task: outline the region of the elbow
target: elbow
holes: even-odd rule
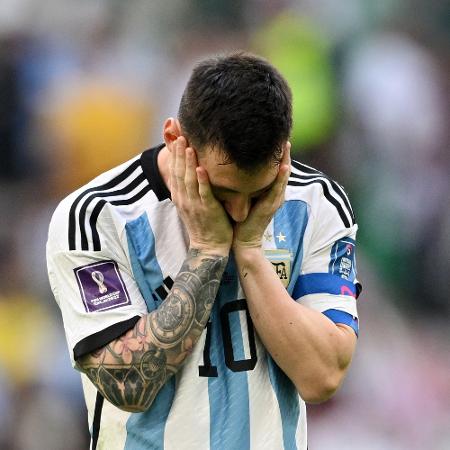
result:
[[[139,404],[133,405],[115,404],[116,407],[123,411],[133,413],[141,413],[147,411],[150,407],[152,405],[141,405]]]
[[[297,389],[301,397],[306,403],[319,404],[329,400],[338,390],[342,383],[344,376],[343,372],[342,374],[335,374],[332,376],[326,376],[319,378],[312,379],[309,383],[303,383],[302,385],[296,384]]]
[[[147,385],[142,387],[139,392],[136,392],[136,385],[125,385],[125,395],[117,396],[119,395],[111,395],[111,392],[106,398],[108,401],[121,410],[132,413],[140,413],[145,412],[151,407],[156,396],[162,386]]]
[[[334,387],[315,387],[312,389],[304,389],[301,391],[299,390],[300,395],[306,403],[315,404],[319,404],[324,402],[328,400],[335,394],[338,389],[338,386]]]
[[[139,413],[147,411],[151,406],[158,392],[164,384],[156,384],[144,383],[144,380],[138,380],[134,379],[134,383],[127,380],[121,382],[114,380],[116,382],[102,383],[99,381],[99,377],[95,377],[87,371],[83,371],[87,376],[103,398],[116,407],[121,410],[132,413]]]
[[[126,412],[135,413],[141,413],[147,411],[151,406],[153,402],[154,398],[148,399],[144,402],[142,400],[134,399],[136,400],[129,399],[126,403],[123,398],[118,398],[114,396],[109,395],[105,397],[104,392],[99,391],[105,398],[107,400],[116,407],[121,410]]]

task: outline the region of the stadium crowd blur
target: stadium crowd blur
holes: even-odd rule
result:
[[[0,9],[0,266],[0,450],[87,450],[86,417],[79,376],[70,366],[60,315],[47,282],[45,255],[46,232],[52,211],[63,196],[102,171],[159,142],[164,118],[176,114],[179,97],[194,62],[206,55],[233,49],[247,49],[266,56],[285,74],[294,92],[294,128],[292,140],[296,158],[328,173],[343,184],[349,194],[359,223],[358,269],[364,288],[359,301],[361,332],[353,366],[340,392],[327,404],[309,407],[309,449],[314,450],[442,450],[450,448],[450,250],[449,55],[450,27],[447,2],[440,0],[300,0],[251,0],[234,3],[226,0],[145,0],[84,2],[73,0],[1,0]]]

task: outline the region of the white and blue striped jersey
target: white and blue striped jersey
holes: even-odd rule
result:
[[[158,146],[143,153],[132,160],[101,175],[63,200],[56,209],[50,224],[47,252],[49,278],[55,298],[61,310],[72,362],[75,367],[77,358],[105,345],[133,327],[140,317],[158,307],[166,298],[187,254],[188,237],[157,167]],[[306,450],[306,408],[294,385],[278,367],[263,346],[254,328],[231,253],[207,326],[183,367],[161,390],[148,411],[141,413],[124,412],[103,399],[86,376],[82,375],[92,441],[91,449],[124,450]],[[276,213],[264,235],[265,253],[293,300],[324,313],[332,321],[349,325],[358,333],[356,298],[359,292],[355,262],[355,238],[357,227],[347,196],[338,184],[314,169],[293,161],[284,204]]]

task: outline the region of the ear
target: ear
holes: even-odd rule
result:
[[[181,137],[181,127],[178,119],[173,118],[169,118],[165,120],[163,128],[163,136],[166,147],[171,151],[173,144],[180,135]]]

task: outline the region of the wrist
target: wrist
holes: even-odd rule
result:
[[[260,245],[248,246],[250,245],[233,245],[233,252],[236,262],[239,264],[243,263],[247,265],[250,263],[254,262],[265,255],[262,246]]]
[[[233,252],[238,253],[245,253],[248,251],[262,249],[262,239],[259,239],[251,241],[245,241],[239,240],[235,237],[232,242],[232,246]]]
[[[230,252],[230,246],[209,246],[207,245],[194,243],[192,242],[189,247],[189,252],[195,252],[200,253],[204,255],[211,256],[228,257]]]

